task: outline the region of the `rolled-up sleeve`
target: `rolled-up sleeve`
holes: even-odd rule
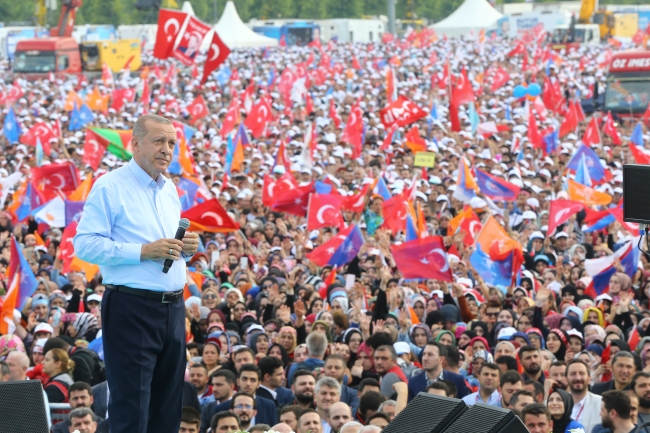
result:
[[[109,188],[98,180],[92,189],[85,204],[74,241],[75,255],[82,260],[99,265],[108,266],[127,264],[136,264],[140,263],[142,244],[138,243],[126,243],[113,240],[112,231],[115,215],[114,209],[111,205],[114,201]]]

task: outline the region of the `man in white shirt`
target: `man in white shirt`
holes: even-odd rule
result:
[[[588,388],[590,383],[590,369],[584,361],[575,358],[568,363],[566,377],[568,388],[574,403],[571,418],[583,425],[585,432],[591,432],[594,426],[601,423],[600,411],[601,407],[602,397],[589,392]]]
[[[498,389],[500,378],[500,370],[497,364],[492,363],[488,363],[481,366],[478,375],[479,385],[479,391],[465,396],[462,400],[469,405],[474,405],[477,403],[482,403],[498,407],[501,407],[501,396]]]

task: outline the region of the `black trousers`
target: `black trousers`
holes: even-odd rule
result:
[[[174,303],[164,303],[107,289],[102,300],[101,317],[106,373],[110,396],[108,405],[110,433],[145,433],[178,432],[181,420],[184,375],[186,363],[185,344],[185,309],[183,298]]]

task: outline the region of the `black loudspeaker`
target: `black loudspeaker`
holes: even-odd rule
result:
[[[135,8],[139,10],[159,9],[161,5],[161,0],[136,0],[135,4]]]
[[[650,224],[650,200],[647,187],[650,182],[650,165],[627,164],[623,166],[623,199],[624,205],[623,214],[625,222],[632,222],[644,224]]]
[[[443,431],[445,433],[530,433],[522,421],[510,410],[479,403],[466,410],[450,427]]]
[[[32,381],[13,381],[0,383],[0,432],[23,433],[48,433],[49,431],[42,386],[40,381],[34,380]]]
[[[420,392],[393,420],[390,424],[383,429],[382,433],[441,433],[465,412],[468,410],[468,406],[461,400],[457,399],[444,397]],[[476,433],[478,432],[468,430],[461,433]]]

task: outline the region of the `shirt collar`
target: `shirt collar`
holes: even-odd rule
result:
[[[134,158],[132,158],[128,165],[129,168],[142,187],[146,188],[152,185],[152,182],[154,182],[160,187],[164,186],[165,179],[163,175],[159,174],[155,182],[148,173],[141,168]]]

